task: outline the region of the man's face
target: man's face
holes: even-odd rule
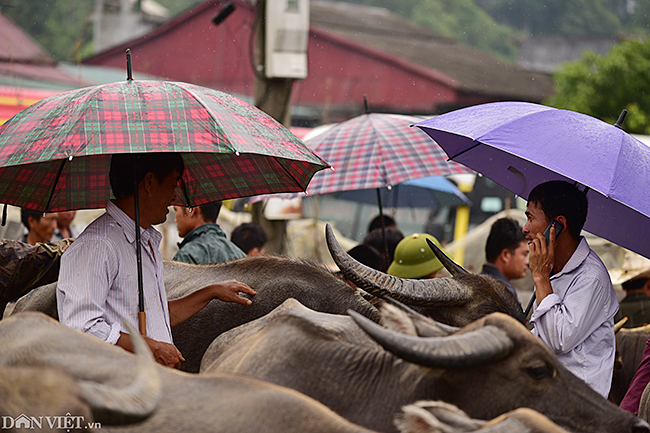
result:
[[[58,215],[57,213],[48,213],[43,216],[37,219],[38,218],[29,217],[29,231],[34,234],[37,238],[37,242],[48,242],[52,237],[54,233],[55,229],[57,225]]]
[[[537,203],[529,203],[525,212],[527,219],[527,221],[523,228],[523,232],[526,236],[526,238],[529,243],[536,238],[537,233],[543,233],[550,222],[542,210]]]
[[[190,212],[188,208],[179,206],[174,206],[175,212],[175,219],[179,237],[185,237],[193,228],[193,224],[191,218],[192,214]]]
[[[517,279],[525,276],[528,263],[529,248],[527,241],[521,241],[518,248],[513,253],[509,254],[509,258],[504,271],[504,276],[509,279]]]
[[[154,216],[153,224],[159,224],[165,222],[169,209],[168,209],[175,195],[175,189],[181,177],[180,173],[178,171],[174,170],[172,174],[168,176],[160,182],[158,182],[154,175],[151,192],[152,198],[152,207],[151,211]]]

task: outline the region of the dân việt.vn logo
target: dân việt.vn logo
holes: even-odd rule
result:
[[[97,429],[101,428],[101,423],[97,422],[85,422],[84,416],[74,416],[67,412],[65,416],[29,416],[22,414],[16,417],[6,416],[2,416],[2,429],[23,429],[40,430],[44,429],[69,431],[73,430],[90,429]]]

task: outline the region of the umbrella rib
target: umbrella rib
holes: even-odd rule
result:
[[[64,158],[57,172],[57,174],[56,178],[49,195],[48,200],[48,201],[44,210],[45,213],[49,208],[54,195],[55,190],[66,162],[68,158]]]
[[[471,150],[472,150],[481,144],[483,144],[481,142],[475,139],[473,139],[473,140],[475,144],[472,146],[462,151],[455,155],[450,157],[449,160],[453,160],[458,157]]]

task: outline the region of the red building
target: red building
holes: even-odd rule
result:
[[[361,113],[363,109],[363,96],[367,95],[371,110],[419,114],[433,114],[464,106],[501,100],[517,100],[538,102],[551,95],[552,83],[550,76],[523,70],[413,24],[383,9],[333,2],[311,1],[310,26],[308,49],[309,77],[293,82],[292,101],[294,123],[301,118],[307,124],[322,123],[342,120]],[[225,91],[252,100],[254,76],[252,61],[256,11],[254,6],[243,0],[234,0],[235,11],[218,27],[211,20],[227,2],[207,1],[190,9],[145,35],[85,59],[86,64],[119,67],[125,67],[125,48],[130,48],[133,54],[134,78],[140,72],[163,76],[170,80],[184,81]]]

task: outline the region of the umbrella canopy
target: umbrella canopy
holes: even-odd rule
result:
[[[650,258],[650,245],[640,231],[646,232],[650,226],[650,201],[646,199],[650,186],[650,148],[621,129],[584,114],[530,103],[516,102],[496,102],[465,108],[423,121],[416,125],[427,133],[443,148],[450,158],[479,172],[513,192],[526,199],[531,190],[540,183],[553,180],[563,180],[578,184],[585,191],[589,204],[588,214],[584,229],[594,234]]]
[[[472,172],[461,165],[448,160],[440,147],[432,144],[428,136],[418,129],[411,126],[415,123],[421,121],[422,117],[394,114],[367,113],[341,123],[306,141],[307,145],[331,164],[334,170],[326,170],[317,174],[306,190],[309,195],[352,190],[359,190],[392,186],[414,179],[426,177],[468,173]]]
[[[436,209],[447,206],[471,205],[471,201],[449,180],[442,176],[431,176],[407,181],[389,188],[381,188],[380,192],[382,204],[387,207],[396,208],[404,207],[413,208],[432,208]],[[344,191],[333,194],[336,198],[373,205],[377,203],[376,189]]]
[[[112,155],[122,153],[179,152],[182,156],[185,168],[172,205],[196,206],[219,200],[266,193],[304,191],[314,173],[329,166],[278,122],[250,104],[224,93],[184,83],[152,81],[128,81],[79,89],[47,98],[20,112],[0,127],[0,200],[4,203],[46,212],[105,207],[111,196],[109,174]],[[144,306],[137,188],[135,188],[135,223],[140,319],[140,331],[145,334]],[[130,63],[126,61],[130,78]]]
[[[181,152],[186,168],[176,194],[175,205],[195,206],[218,200],[269,193],[304,191],[313,175],[328,165],[278,122],[254,106],[225,93],[185,83],[129,80],[121,82],[79,89],[47,98],[23,110],[0,127],[0,197],[2,202],[35,210],[51,212],[104,207],[111,196],[108,177],[111,155],[119,153]]]

